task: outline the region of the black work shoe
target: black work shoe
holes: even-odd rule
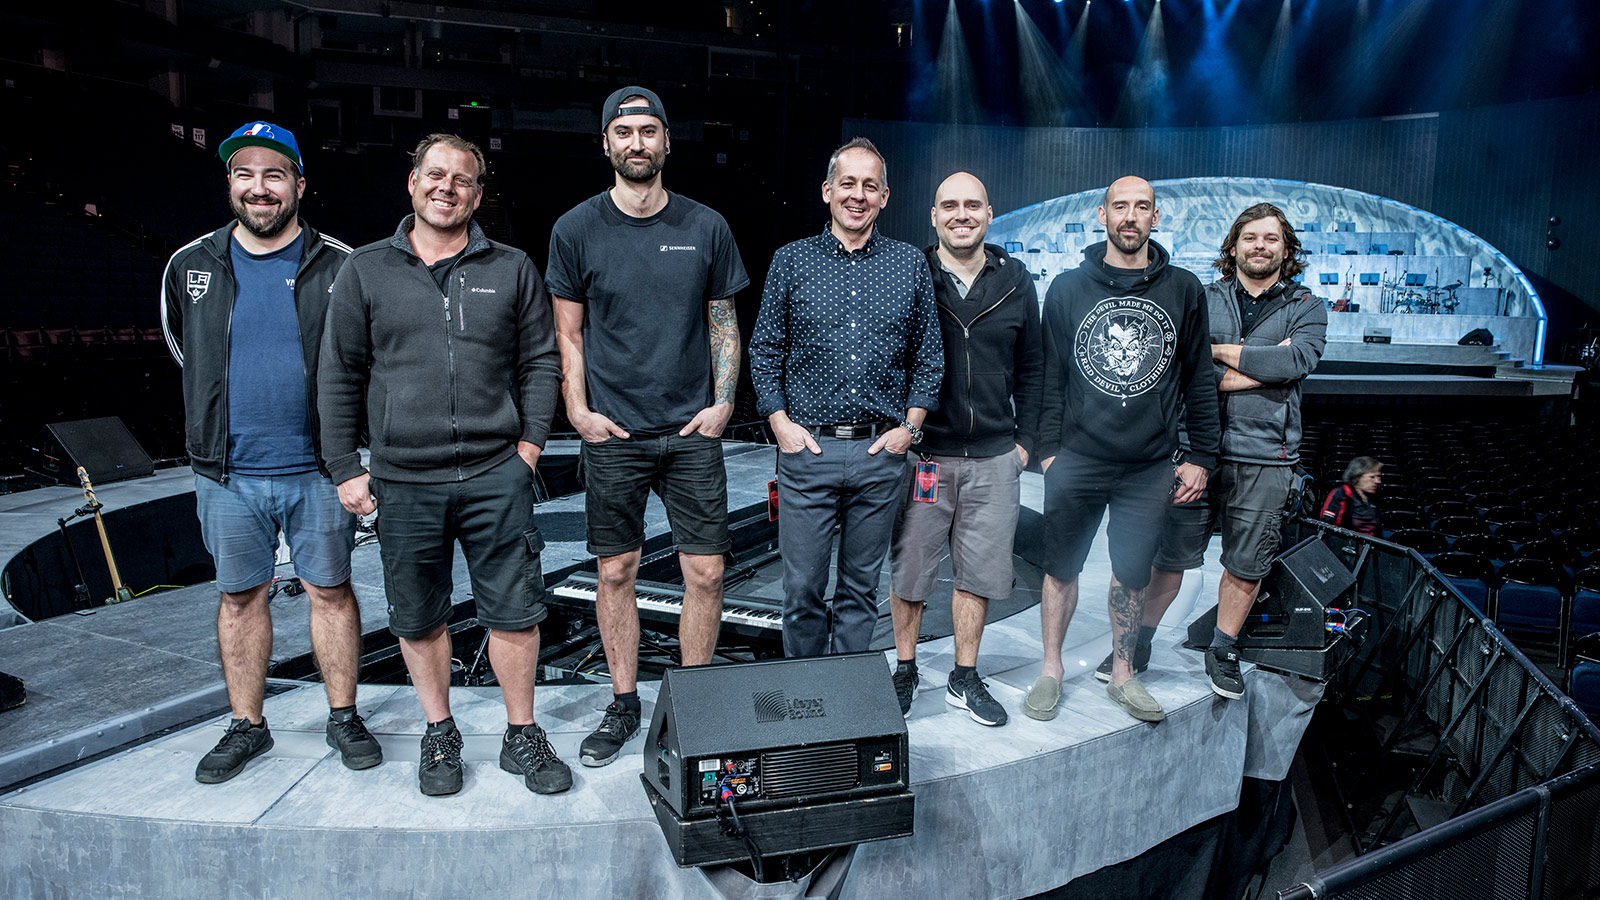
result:
[[[573,783],[571,771],[568,765],[558,758],[542,728],[536,724],[529,724],[511,734],[504,740],[500,756],[500,766],[504,771],[522,775],[527,788],[535,793],[552,794],[567,791]]]
[[[1003,726],[1008,720],[1008,716],[1002,705],[993,699],[984,683],[975,670],[964,678],[958,680],[953,677],[948,683],[946,698],[948,704],[956,707],[966,709],[973,720],[987,726]]]
[[[640,723],[639,713],[630,711],[614,701],[607,708],[601,723],[598,728],[583,740],[580,749],[580,762],[589,767],[599,767],[607,765],[616,759],[624,744],[637,733]]]
[[[365,726],[362,717],[350,712],[347,718],[340,718],[331,713],[326,725],[326,742],[328,746],[339,751],[343,765],[352,770],[361,770],[377,766],[383,761],[382,748]]]
[[[1236,700],[1242,698],[1244,689],[1239,663],[1239,654],[1235,648],[1230,647],[1219,654],[1215,649],[1208,649],[1205,654],[1205,668],[1210,680],[1214,693],[1225,698]]]
[[[1151,645],[1141,642],[1136,645],[1133,661],[1133,672],[1135,677],[1142,674],[1147,670],[1152,650]],[[1112,677],[1112,670],[1115,652],[1107,656],[1094,672],[1094,677],[1100,682],[1110,684]]]
[[[426,796],[439,796],[453,794],[461,790],[463,783],[463,764],[461,754],[464,739],[453,722],[447,722],[426,730],[421,740],[421,757],[418,774],[420,791]]]
[[[892,682],[903,717],[908,718],[919,681],[918,670],[913,666],[897,666],[892,673]]]
[[[264,717],[260,725],[254,726],[246,719],[234,719],[216,746],[202,757],[196,768],[196,781],[205,784],[215,784],[227,781],[238,775],[249,760],[268,751],[275,745]]]

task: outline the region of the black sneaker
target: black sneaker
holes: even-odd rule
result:
[[[1151,645],[1140,642],[1135,648],[1133,664],[1135,678],[1147,671],[1152,650]],[[1112,677],[1112,670],[1115,652],[1107,656],[1094,672],[1094,677],[1100,682],[1110,684]]]
[[[580,762],[587,767],[599,767],[607,765],[614,761],[627,741],[637,733],[640,723],[639,713],[628,711],[615,701],[607,707],[601,723],[597,729],[583,740],[580,749]]]
[[[1239,654],[1235,648],[1229,647],[1219,655],[1214,649],[1208,649],[1205,654],[1205,668],[1210,680],[1214,693],[1225,698],[1236,700],[1242,698],[1244,689],[1239,663]]]
[[[522,775],[527,788],[535,793],[552,794],[567,791],[573,783],[571,771],[568,765],[558,758],[541,727],[531,723],[504,739],[500,756],[500,766],[504,771]]]
[[[365,726],[362,717],[352,712],[347,719],[338,719],[331,713],[326,725],[326,744],[339,751],[343,765],[352,770],[361,770],[377,766],[383,761],[382,748]]]
[[[990,695],[984,683],[975,670],[963,679],[957,680],[952,677],[948,684],[946,698],[948,704],[967,710],[973,720],[987,726],[998,726],[1006,724],[1008,716],[1002,705]]]
[[[463,785],[462,736],[452,721],[436,728],[430,727],[421,738],[421,757],[418,774],[420,791],[425,795],[432,796],[450,795],[460,791]]]
[[[268,751],[275,745],[264,717],[259,726],[252,726],[248,719],[234,719],[216,746],[202,757],[196,768],[196,781],[205,784],[215,784],[228,781],[240,773],[248,761]]]
[[[908,718],[919,681],[919,676],[916,667],[905,667],[897,665],[892,674],[892,681],[903,717]]]

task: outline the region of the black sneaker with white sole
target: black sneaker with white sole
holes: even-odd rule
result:
[[[975,670],[962,679],[956,679],[953,672],[947,688],[946,699],[948,704],[967,710],[973,720],[987,726],[1003,726],[1008,720],[1008,716],[1002,705],[990,695],[985,684]]]
[[[1229,647],[1220,653],[1213,649],[1208,649],[1205,654],[1205,667],[1214,693],[1225,698],[1236,700],[1242,698],[1244,689],[1239,663],[1239,654],[1235,648]]]
[[[205,784],[215,784],[227,781],[238,775],[248,761],[272,749],[274,742],[264,717],[260,725],[252,725],[248,719],[233,719],[216,746],[202,757],[196,768],[196,781]]]
[[[552,794],[567,791],[573,783],[570,767],[557,756],[542,728],[536,724],[529,724],[508,735],[503,742],[500,758],[500,766],[504,771],[522,775],[527,788],[535,793]]]
[[[599,767],[607,765],[615,760],[625,743],[638,732],[640,723],[639,713],[628,710],[616,702],[612,702],[607,708],[599,727],[584,739],[580,747],[580,761],[584,766]]]

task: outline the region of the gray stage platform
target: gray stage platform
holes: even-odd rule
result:
[[[227,706],[215,644],[216,588],[210,583],[149,595],[126,604],[98,607],[87,615],[66,615],[0,630],[0,670],[22,677],[28,686],[29,702],[0,716],[0,786],[9,785]],[[54,517],[83,498],[77,489],[61,487],[0,496],[1,560],[54,530]],[[578,494],[539,505],[538,521],[548,543],[540,559],[547,575],[568,570],[588,560],[584,538],[583,496]],[[774,466],[772,447],[729,443],[725,451],[731,509],[766,502],[765,484]],[[109,516],[154,499],[193,489],[193,475],[187,467],[161,471],[156,477],[111,484],[97,492]],[[271,662],[275,665],[310,653],[308,597],[279,594],[272,602],[274,641]],[[366,633],[386,629],[388,620],[378,546],[358,546],[352,555],[352,579]],[[646,514],[646,534],[664,534],[668,530],[663,506],[651,495]],[[459,604],[471,596],[465,563],[457,548],[453,602]],[[575,441],[557,442],[549,450],[575,452]],[[293,576],[293,565],[279,566],[279,575]]]
[[[5,896],[284,897],[762,897],[801,896],[807,885],[754,886],[732,870],[680,870],[672,863],[639,784],[639,738],[620,762],[599,770],[575,766],[575,788],[557,797],[534,796],[494,764],[504,714],[493,689],[457,689],[454,710],[467,739],[468,787],[454,798],[424,798],[415,789],[420,713],[410,688],[363,686],[359,705],[387,751],[385,765],[362,773],[345,771],[322,742],[322,687],[308,684],[269,698],[266,709],[278,746],[231,783],[207,787],[192,781],[195,759],[219,737],[225,715],[0,796],[0,893]],[[979,664],[996,696],[1014,713],[1008,726],[987,729],[943,702],[943,679],[953,652],[948,638],[921,645],[923,682],[909,721],[912,783],[918,799],[915,837],[863,845],[828,871],[841,897],[1024,897],[1137,855],[1182,830],[1235,807],[1242,776],[1281,780],[1321,691],[1317,685],[1259,670],[1247,670],[1247,700],[1227,702],[1211,694],[1197,654],[1179,649],[1184,625],[1215,601],[1215,547],[1207,568],[1191,574],[1160,633],[1146,683],[1170,714],[1158,727],[1138,724],[1107,699],[1091,672],[1110,644],[1103,596],[1109,576],[1102,531],[1084,574],[1082,602],[1068,637],[1069,672],[1058,719],[1043,724],[1020,715],[1020,701],[1039,668],[1038,615],[1032,608],[989,626]],[[604,685],[541,687],[537,712],[562,757],[575,763],[578,743],[598,722],[609,693]],[[116,641],[138,654],[160,617],[135,603],[79,620],[0,631],[0,640],[28,631],[41,644],[62,634],[87,642]],[[214,658],[199,638],[170,655],[203,688],[217,689]],[[756,448],[729,461],[757,473],[763,486],[771,465],[771,448]],[[1042,491],[1038,475],[1026,475],[1023,502],[1037,509]],[[284,640],[304,630],[282,607],[278,627]],[[189,610],[208,626],[212,600],[200,607],[195,597]],[[15,731],[12,711],[0,719],[7,741]],[[377,586],[357,587],[366,608]],[[655,686],[640,686],[648,706]]]

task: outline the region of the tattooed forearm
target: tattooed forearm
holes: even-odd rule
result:
[[[739,330],[732,296],[712,302],[709,307],[711,355],[714,385],[714,403],[734,403],[737,387],[740,357]]]
[[[1115,656],[1132,664],[1143,615],[1143,590],[1130,589],[1113,578],[1110,586],[1108,603],[1112,627]]]

